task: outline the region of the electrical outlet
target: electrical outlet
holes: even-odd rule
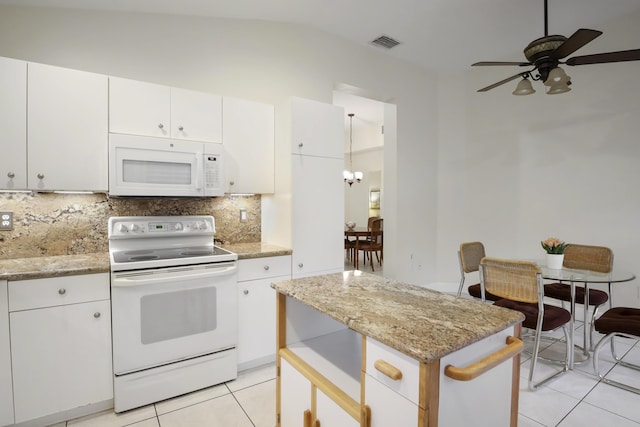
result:
[[[13,228],[13,212],[7,211],[0,211],[0,230],[12,230]]]
[[[247,214],[246,209],[240,209],[240,222],[246,222],[247,220]]]

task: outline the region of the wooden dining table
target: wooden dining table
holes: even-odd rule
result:
[[[366,227],[356,227],[352,228],[345,228],[344,231],[345,239],[349,239],[351,237],[355,237],[355,254],[353,262],[354,264],[354,269],[359,269],[359,244],[361,240],[365,240],[370,234],[370,230]]]

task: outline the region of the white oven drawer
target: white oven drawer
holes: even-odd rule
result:
[[[290,275],[291,273],[291,255],[279,256],[259,258],[245,259],[238,261],[238,281],[243,281]]]
[[[382,343],[367,337],[366,342],[366,372],[372,377],[392,390],[400,394],[416,404],[419,402],[419,362]],[[384,374],[381,370],[376,367],[377,362],[379,366],[386,364],[398,371],[403,375],[400,379],[395,380]]]
[[[109,273],[104,273],[95,274],[68,276],[8,282],[9,306],[10,312],[86,302],[91,301],[106,300],[110,298],[109,283]]]

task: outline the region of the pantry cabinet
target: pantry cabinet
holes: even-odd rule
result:
[[[227,156],[225,160],[227,183],[225,189],[225,193],[246,193],[265,194],[274,192],[274,109],[273,105],[266,104],[234,98],[224,97],[223,102],[223,142]]]
[[[222,142],[222,98],[218,95],[127,79],[109,77],[109,132],[158,137],[218,143]]]
[[[290,269],[291,263],[291,256],[281,256],[238,260],[238,344],[237,349],[239,370],[244,370],[270,362],[275,361],[275,331],[276,315],[274,302],[275,300],[275,292],[270,286],[273,281],[290,279],[291,275]]]
[[[109,274],[95,274],[8,282],[11,351],[15,416],[15,422],[19,423],[77,409],[84,410],[93,404],[108,402],[109,406],[113,397],[112,381],[110,300],[109,291]]]
[[[11,366],[9,327],[8,302],[7,281],[0,280],[0,403],[0,426],[14,425],[13,400],[13,394]]]
[[[29,173],[27,183],[28,189],[37,190],[108,191],[108,166],[107,143],[108,117],[108,76],[81,71],[34,63],[28,63],[27,149],[28,169]]]
[[[1,131],[0,136],[0,189],[25,189],[27,185],[27,126],[26,122],[27,100],[27,62],[0,57],[0,127]]]
[[[342,177],[344,162],[342,151],[344,137],[343,109],[332,105],[294,97],[292,101],[292,140],[303,144],[303,150],[294,149],[292,156],[292,244],[293,248],[292,273],[294,278],[323,273],[340,271],[344,270],[343,251],[344,183]]]

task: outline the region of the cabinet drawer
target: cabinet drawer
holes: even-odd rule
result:
[[[291,272],[291,256],[287,255],[288,256],[278,256],[272,257],[256,258],[241,260],[238,263],[238,281],[243,281],[260,279],[281,276],[290,276]]]
[[[371,338],[367,338],[366,343],[366,372],[372,377],[392,390],[407,398],[413,403],[418,404],[419,400],[419,383],[420,379],[419,372],[419,362]],[[384,374],[375,365],[381,362],[389,365],[399,371],[403,376],[399,379],[395,380]]]
[[[109,279],[109,273],[99,273],[101,274],[79,275],[9,282],[9,312],[62,305],[101,300],[106,300],[110,298]]]

